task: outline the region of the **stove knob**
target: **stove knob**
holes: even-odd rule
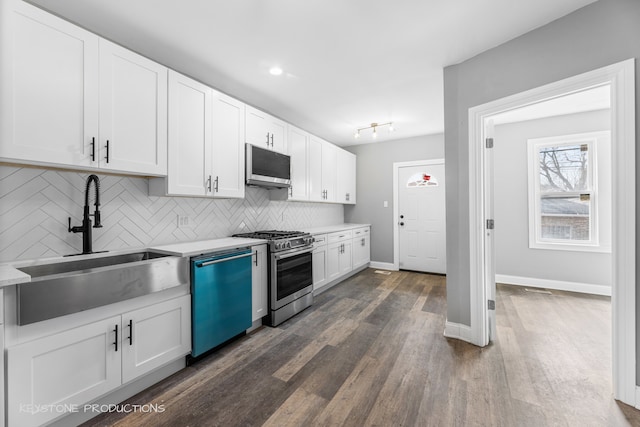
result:
[[[276,250],[280,250],[281,248],[281,242],[275,242],[274,245]]]
[[[289,241],[285,242],[286,248],[291,248],[291,243],[292,242]]]

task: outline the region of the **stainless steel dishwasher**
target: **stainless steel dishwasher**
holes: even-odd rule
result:
[[[192,357],[197,357],[230,339],[246,331],[252,324],[252,267],[251,260],[252,252],[250,248],[242,248],[229,251],[207,254],[191,258],[192,324]]]

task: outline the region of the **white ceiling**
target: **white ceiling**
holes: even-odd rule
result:
[[[444,132],[442,67],[460,62],[567,14],[596,0],[227,0],[31,0],[36,4],[114,41],[339,145],[361,144],[371,140],[366,133],[357,141],[353,139],[354,130],[372,124],[393,121],[396,132],[389,134],[382,128],[378,141]],[[276,64],[285,69],[282,76],[273,76],[267,71]]]

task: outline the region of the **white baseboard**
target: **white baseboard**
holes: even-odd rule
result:
[[[635,408],[640,410],[640,386],[637,386],[636,384],[636,393],[635,404]]]
[[[457,339],[468,342],[474,344],[473,336],[471,327],[466,325],[446,321],[445,325],[444,336],[448,338],[452,338]]]
[[[370,268],[373,268],[386,270],[397,271],[393,263],[377,262],[371,261],[370,264]]]
[[[576,282],[542,279],[517,276],[496,274],[495,279],[497,283],[501,283],[513,285],[533,287],[575,292],[599,295],[611,296],[611,287],[602,285],[580,283]]]

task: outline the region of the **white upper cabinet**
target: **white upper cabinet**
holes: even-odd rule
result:
[[[212,89],[194,80],[173,71],[169,71],[168,128],[168,169],[167,178],[161,178],[150,180],[150,192],[155,195],[170,195],[203,196],[210,194],[213,187],[211,174],[212,158],[211,136],[212,128]]]
[[[1,86],[0,109],[0,158],[45,163],[91,166],[92,139],[98,137],[98,51],[99,37],[52,15],[21,1],[6,0],[2,2],[0,14],[0,82]]]
[[[194,196],[232,198],[243,198],[245,193],[244,176],[244,104],[186,76],[170,70],[169,75],[169,112],[168,173],[166,178],[158,178],[150,180],[150,194],[155,195]]]
[[[293,126],[288,126],[288,152],[291,158],[291,186],[289,189],[289,200],[305,201],[309,200],[308,169],[309,160],[308,153],[310,135],[304,131]]]
[[[245,105],[240,101],[213,90],[213,119],[212,123],[213,163],[213,195],[217,197],[234,198],[244,198],[245,191],[244,168],[245,156],[244,151],[245,129]]]
[[[340,203],[349,204],[356,204],[356,155],[345,150],[338,148],[337,151],[337,194],[336,201]]]
[[[308,151],[309,155],[308,172],[308,181],[309,201],[324,201],[324,194],[322,184],[322,175],[323,147],[326,142],[313,136],[311,136],[309,140],[309,146]]]
[[[331,144],[323,140],[322,151],[322,201],[327,202],[335,202],[339,201],[337,198],[337,154],[338,148],[332,144]]]
[[[287,124],[283,121],[250,106],[246,106],[246,142],[264,148],[268,148],[283,153],[287,153]]]
[[[109,170],[149,175],[166,175],[166,68],[28,4],[21,1],[9,0],[2,2],[0,79],[3,96],[0,105],[1,137],[0,158],[30,164],[50,164],[80,169],[105,168]],[[109,160],[107,164],[107,141],[109,141]]]
[[[100,138],[99,163],[100,167],[118,171],[129,171],[144,174],[163,175],[167,174],[167,68],[161,65],[101,38],[99,45],[100,55],[100,107],[99,134]]]

